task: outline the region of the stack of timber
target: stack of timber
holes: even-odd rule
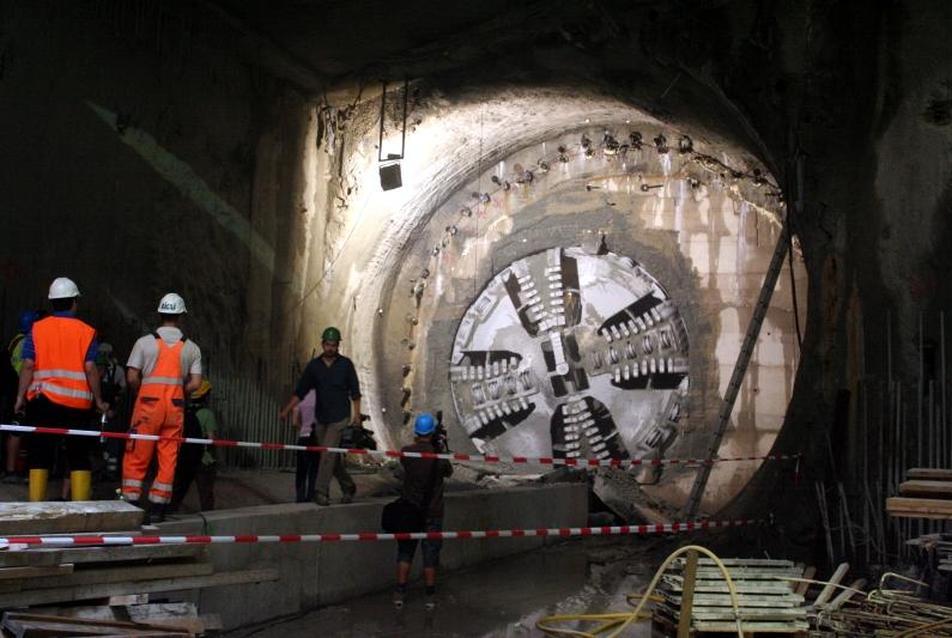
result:
[[[663,576],[657,591],[665,600],[655,608],[654,619],[656,634],[683,637],[722,633],[736,633],[738,628],[727,582],[713,560],[689,555],[687,559],[678,559]],[[741,628],[747,636],[766,634],[804,635],[809,628],[803,594],[797,591],[795,579],[803,576],[803,566],[784,560],[734,558],[723,560],[738,593]]]
[[[899,496],[887,498],[886,509],[889,515],[895,517],[948,520],[952,518],[952,470],[929,468],[914,468],[907,471],[906,480],[899,487]]]
[[[75,534],[137,536],[141,534],[142,511],[127,503],[119,501],[64,503],[0,503],[0,534],[8,543],[0,552],[0,610],[29,610],[11,614],[9,624],[5,616],[3,627],[11,635],[102,635],[99,630],[61,633],[36,628],[46,623],[67,622],[48,620],[47,616],[62,615],[44,606],[94,601],[106,606],[75,619],[79,624],[97,622],[108,628],[109,623],[134,622],[145,625],[156,625],[145,612],[150,606],[115,613],[110,607],[125,603],[119,598],[133,596],[136,603],[147,603],[149,593],[182,592],[209,587],[278,580],[279,573],[273,569],[216,572],[207,558],[205,546],[196,545],[130,545],[42,547],[16,543],[17,536]],[[175,625],[176,635],[200,635],[207,627],[196,617],[184,628]],[[168,635],[144,633],[137,634],[115,631],[115,635]]]

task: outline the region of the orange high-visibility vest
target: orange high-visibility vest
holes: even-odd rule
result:
[[[142,380],[138,396],[158,397],[184,400],[184,379],[181,363],[181,352],[185,344],[185,337],[170,347],[158,334],[154,333],[158,351],[158,356],[154,368]]]
[[[85,368],[85,357],[96,335],[94,328],[75,318],[51,316],[34,323],[32,330],[35,358],[33,381],[28,390],[27,398],[31,400],[42,394],[51,402],[67,407],[83,410],[91,409],[93,402],[93,396],[86,377]]]

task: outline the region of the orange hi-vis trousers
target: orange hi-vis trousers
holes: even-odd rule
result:
[[[182,436],[184,424],[184,388],[180,357],[185,338],[171,347],[155,334],[159,355],[155,367],[144,378],[133,410],[131,433],[178,437]],[[122,479],[122,494],[126,500],[139,501],[143,493],[145,477],[157,447],[157,473],[149,491],[149,501],[159,504],[168,504],[171,500],[176,466],[180,442],[165,440],[154,441],[138,440],[128,440],[124,457]]]

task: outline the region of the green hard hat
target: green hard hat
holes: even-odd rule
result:
[[[339,330],[335,327],[328,327],[323,331],[322,336],[322,341],[330,341],[337,342],[341,341],[341,334]]]

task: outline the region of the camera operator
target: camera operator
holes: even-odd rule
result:
[[[441,459],[404,458],[400,459],[404,470],[403,499],[417,507],[423,515],[423,531],[442,531],[444,479],[452,474],[453,468],[449,461]],[[414,443],[402,448],[402,452],[444,452],[446,443],[445,431],[434,416],[428,413],[421,413],[416,418],[414,425]],[[430,610],[435,609],[435,581],[442,541],[437,540],[422,540],[422,549],[426,598],[425,609]],[[398,609],[403,606],[412,562],[418,541],[398,541],[397,589],[394,594],[394,604]]]

